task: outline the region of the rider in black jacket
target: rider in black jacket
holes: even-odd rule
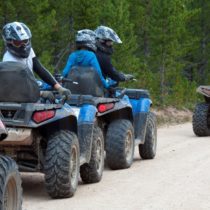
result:
[[[104,77],[106,78],[108,77],[117,82],[130,80],[133,79],[133,75],[127,74],[123,74],[123,73],[116,70],[113,66],[111,62],[111,56],[113,52],[113,43],[116,43],[121,44],[122,42],[119,37],[115,32],[114,30],[108,27],[104,26],[100,26],[95,30],[97,42],[96,40],[97,50],[96,55],[102,71]]]
[[[44,67],[36,56],[33,49],[31,45],[31,39],[32,35],[30,30],[24,23],[18,22],[11,22],[13,23],[8,23],[3,27],[2,34],[3,39],[5,43],[6,48],[6,52],[5,52],[3,57],[3,61],[10,61],[19,62],[26,65],[31,71],[37,73],[38,76],[45,82],[50,85],[62,95],[63,95],[68,99],[70,99],[70,94],[71,96],[70,90],[67,89],[61,86],[55,79],[48,70]],[[52,92],[48,91],[49,92],[45,91],[41,92],[41,97],[52,98]]]

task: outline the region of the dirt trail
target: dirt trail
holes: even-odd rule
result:
[[[202,138],[195,137],[192,131],[191,123],[185,124],[161,128],[158,129],[158,142],[157,155],[154,160],[140,160],[137,148],[135,154],[135,159],[134,163],[130,169],[124,170],[112,171],[106,168],[104,172],[102,181],[100,183],[87,185],[80,183],[77,191],[74,197],[69,199],[53,200],[49,198],[44,188],[43,176],[40,174],[22,174],[24,195],[23,210],[113,210],[119,209],[134,210],[210,210],[210,137]]]

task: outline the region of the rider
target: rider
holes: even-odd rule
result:
[[[121,44],[122,42],[121,40],[114,30],[106,26],[98,26],[96,30],[95,29],[96,37],[96,42],[97,50],[96,55],[102,71],[103,76],[106,78],[110,78],[115,81],[118,82],[122,81],[126,81],[130,80],[134,78],[133,75],[127,74],[123,74],[123,73],[116,70],[113,66],[111,62],[111,56],[113,53],[113,43]]]
[[[71,94],[69,89],[63,88],[55,79],[51,74],[40,62],[38,58],[37,58],[31,45],[31,39],[32,35],[30,30],[24,23],[18,22],[13,22],[5,25],[3,28],[2,36],[5,43],[6,49],[6,51],[3,57],[3,61],[13,61],[22,63],[27,65],[28,68],[33,72],[33,71],[39,75],[42,80],[43,80],[50,85],[62,95],[66,96],[67,99],[69,99]],[[46,94],[49,94],[49,98],[51,98],[50,92],[42,92],[41,95],[42,96],[47,98]]]
[[[97,50],[95,43],[95,32],[91,30],[87,29],[83,29],[83,30],[78,31],[76,37],[76,51],[70,54],[66,65],[64,69],[63,70],[63,77],[67,77],[73,66],[89,67],[93,67],[97,72],[103,84],[104,88],[108,88],[109,86],[102,74],[101,69],[95,54],[96,48]]]

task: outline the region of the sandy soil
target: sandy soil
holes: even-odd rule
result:
[[[73,198],[56,200],[50,199],[45,190],[44,186],[43,175],[39,174],[22,174],[24,195],[23,210],[102,210],[114,210],[118,209],[135,210],[210,210],[210,138],[197,138],[193,133],[191,123],[187,123],[181,125],[171,126],[158,129],[158,145],[156,158],[152,160],[140,160],[137,147],[135,154],[135,161],[130,169],[114,171],[105,168],[101,183],[85,185],[80,182],[77,192]]]

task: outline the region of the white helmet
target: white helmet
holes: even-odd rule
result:
[[[25,58],[27,58],[29,55],[31,48],[31,39],[32,35],[30,30],[24,23],[18,22],[11,22],[13,23],[9,23],[4,26],[2,32],[2,36],[8,51],[18,57]]]
[[[95,29],[96,37],[97,38],[103,40],[110,40],[116,43],[121,44],[122,42],[121,40],[114,30],[106,26],[98,26],[96,30]]]
[[[89,29],[85,29],[78,31],[76,37],[76,45],[78,48],[83,47],[85,47],[91,50],[96,51],[96,36],[95,32]]]

